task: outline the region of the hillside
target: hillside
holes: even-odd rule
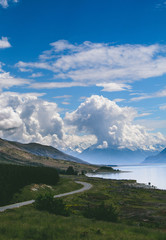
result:
[[[21,144],[23,143],[13,142],[8,142],[11,144],[16,147],[17,147],[22,150],[35,155],[40,156],[49,157],[55,159],[59,159],[63,160],[72,161],[74,162],[87,164],[88,163],[80,159],[67,154],[51,146],[43,145],[37,143]]]
[[[24,144],[0,139],[0,162],[13,164],[30,165],[34,165],[38,166],[42,165],[46,166],[55,167],[61,169],[67,169],[69,165],[70,166],[73,166],[77,171],[92,169],[96,169],[96,167],[89,165],[85,162],[81,160],[80,159],[64,153],[55,148],[35,143]]]
[[[143,163],[147,164],[148,163],[152,163],[157,164],[157,163],[161,164],[162,163],[166,163],[166,148],[163,150],[158,154],[154,156],[150,156],[146,158],[143,162]]]

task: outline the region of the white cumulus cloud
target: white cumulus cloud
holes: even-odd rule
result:
[[[10,107],[5,107],[7,108],[0,109],[0,130],[6,130],[15,129],[21,126],[22,122],[19,116],[20,115],[13,111],[14,110]]]
[[[1,137],[7,138],[9,137],[15,140],[19,140],[24,142],[29,141],[46,142],[50,136],[56,138],[60,140],[63,138],[63,122],[58,112],[57,104],[43,101],[38,98],[36,94],[32,95],[12,93],[7,92],[0,94],[0,99],[1,113],[3,113],[3,118],[0,125],[1,129]]]
[[[11,47],[11,44],[9,42],[7,37],[2,37],[0,40],[0,49],[7,48]]]
[[[70,127],[64,125],[64,122],[59,113],[60,109],[58,107],[56,103],[52,102],[44,101],[38,97],[44,94],[31,93],[25,94],[20,94],[12,92],[4,92],[0,94],[0,137],[3,138],[23,142],[38,142],[43,144],[50,145],[66,150],[67,149],[73,150],[79,152],[96,143],[97,141],[96,137],[92,134],[84,135],[75,134],[75,131]]]
[[[165,145],[166,139],[161,133],[151,133],[143,126],[138,124],[134,124],[134,120],[138,115],[135,109],[130,107],[120,107],[114,102],[108,99],[101,96],[94,95],[89,98],[77,108],[74,112],[66,114],[66,120],[68,124],[75,126],[78,132],[88,133],[96,136],[98,140],[97,144],[99,148],[108,147],[119,148],[140,149],[154,149],[159,144]]]
[[[14,140],[22,142],[38,142],[43,144],[50,145],[65,150],[69,149],[74,151],[81,152],[92,145],[98,148],[106,148],[111,147],[115,148],[144,149],[155,149],[157,145],[162,145],[166,144],[166,138],[160,133],[152,133],[148,131],[146,127],[133,120],[138,116],[138,115],[135,109],[130,107],[119,107],[115,102],[101,96],[93,95],[89,98],[85,99],[75,111],[66,114],[64,118],[60,115],[61,111],[55,102],[51,102],[45,101],[40,98],[43,94],[32,93],[20,94],[12,92],[4,92],[0,94],[0,137],[5,139]]]

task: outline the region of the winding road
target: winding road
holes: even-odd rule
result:
[[[77,183],[82,185],[84,186],[80,189],[66,193],[59,194],[54,196],[54,198],[57,198],[65,196],[74,194],[83,192],[92,188],[92,185],[89,183],[78,181],[74,181]],[[1,207],[0,208],[0,212],[4,212],[5,210],[10,209],[18,208],[22,206],[29,205],[35,202],[35,200],[31,200],[27,201],[14,204]]]

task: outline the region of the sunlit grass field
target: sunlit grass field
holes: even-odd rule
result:
[[[71,214],[67,217],[57,215],[43,211],[36,210],[33,205],[28,206],[17,209],[9,210],[3,213],[0,213],[0,240],[71,240],[79,240],[83,239],[92,240],[159,240],[166,240],[166,191],[163,191],[151,189],[140,189],[131,187],[128,185],[129,181],[105,180],[92,178],[88,178],[84,176],[61,176],[60,181],[57,186],[52,186],[52,189],[48,187],[44,188],[41,185],[37,191],[32,191],[33,185],[27,186],[14,196],[13,201],[17,199],[19,201],[35,198],[40,194],[51,191],[55,194],[71,191],[75,189],[81,188],[81,185],[77,185],[74,180],[86,181],[92,184],[93,188],[86,192],[64,197],[63,200],[66,205],[70,210]],[[84,217],[81,211],[89,205],[93,207],[104,202],[107,205],[111,204],[117,209],[118,215],[118,222],[113,222],[101,221]]]

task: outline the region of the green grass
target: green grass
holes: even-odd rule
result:
[[[25,207],[18,209],[8,211],[0,214],[0,239],[7,240],[68,240],[79,240],[83,239],[92,240],[153,240],[166,240],[166,235],[163,231],[149,229],[142,227],[138,227],[128,226],[124,224],[111,223],[107,222],[90,220],[80,216],[73,215],[69,217],[58,216],[45,212],[41,212],[36,210],[32,207]]]
[[[159,190],[153,189],[143,189],[131,187],[127,184],[131,181],[123,180],[124,181],[113,180],[107,180],[95,178],[86,178],[86,179],[82,177],[83,180],[93,184],[93,188],[90,190],[80,195],[67,196],[66,199],[67,204],[71,204],[74,211],[78,212],[83,209],[89,204],[97,205],[103,202],[107,205],[111,204],[116,208],[119,213],[119,221],[129,225],[138,226],[145,226],[151,228],[157,228],[166,229],[166,191]]]
[[[69,192],[78,189],[83,186],[75,183],[74,180],[80,180],[90,182],[94,187],[90,190],[81,194],[77,194],[68,196],[63,199],[66,203],[72,210],[75,214],[80,215],[83,210],[89,205],[94,206],[104,203],[107,205],[113,205],[117,210],[119,214],[119,222],[135,226],[143,226],[151,228],[157,228],[166,229],[166,191],[164,191],[153,189],[145,189],[135,188],[128,186],[129,181],[126,180],[122,181],[112,180],[108,180],[93,178],[89,178],[82,176],[78,177],[74,176],[62,176],[59,182],[56,186],[52,186],[52,189],[46,186],[43,189],[42,184],[37,191],[31,191],[33,185],[27,186],[18,193],[13,197],[12,203],[35,199],[38,195],[43,193],[50,192],[55,195],[60,193]]]
[[[61,176],[59,181],[56,186],[50,186],[42,184],[36,185],[37,184],[32,184],[25,187],[20,190],[20,192],[19,192],[14,195],[12,200],[11,203],[14,203],[28,200],[35,199],[39,194],[43,194],[47,192],[50,192],[55,195],[62,193],[69,192],[78,189],[79,189],[83,186],[80,184],[78,184],[74,182],[73,178],[71,178],[64,176],[63,177]],[[37,187],[37,191],[33,191],[32,189],[34,188]]]
[[[51,190],[47,187],[43,188],[41,185],[38,191],[31,191],[33,185],[27,186],[20,191],[22,192],[15,194],[12,203],[34,199],[40,194],[48,192],[51,192],[56,195],[60,193],[69,192],[73,190],[81,188],[81,185],[75,183],[74,180],[76,179],[89,182],[93,184],[93,188],[85,193],[67,196],[64,199],[66,203],[72,210],[76,214],[80,216],[85,208],[90,204],[92,207],[104,203],[107,205],[113,205],[117,210],[119,214],[119,222],[135,226],[143,226],[151,228],[156,228],[166,229],[166,191],[157,190],[153,189],[147,189],[133,188],[128,185],[129,181],[106,180],[102,179],[93,178],[89,178],[82,176],[78,177],[74,176],[65,176],[60,178],[60,182],[56,186],[52,186]]]
[[[63,176],[57,186],[53,187],[52,191],[56,194],[68,192],[82,187],[74,182],[74,180],[86,181],[92,184],[93,188],[86,192],[63,197],[63,201],[71,211],[71,215],[69,217],[57,216],[44,211],[39,211],[34,208],[33,205],[24,207],[18,209],[10,210],[0,214],[0,240],[72,240],[79,240],[83,239],[90,240],[166,240],[166,191],[162,191],[154,189],[140,189],[131,187],[128,185],[129,181],[106,180],[94,178],[88,178],[84,176],[74,177],[76,176]],[[96,206],[101,203],[110,204],[116,207],[119,214],[118,221],[117,223],[108,222],[85,218],[82,213],[85,208],[89,204]],[[27,186],[17,195],[17,199],[22,200],[34,199],[40,193],[44,193],[51,190],[41,188],[36,192],[31,191],[31,186]]]

